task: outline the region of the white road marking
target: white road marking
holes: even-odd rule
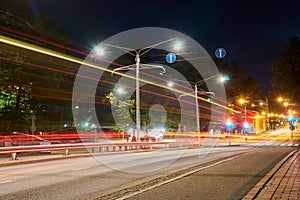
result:
[[[71,169],[74,171],[83,170],[91,168],[89,167],[83,167],[81,168],[77,168]]]
[[[11,182],[16,181],[13,179],[8,179],[10,180],[0,181],[0,184],[10,183]]]
[[[192,171],[190,171],[175,177],[168,180],[163,181],[146,188],[142,189],[119,198],[116,199],[118,200],[124,200],[131,197],[141,193],[155,188],[165,184],[169,183],[187,176],[198,172],[203,170],[220,164],[237,158],[245,154],[240,154],[242,155],[238,155],[225,159],[212,164],[199,168]]]

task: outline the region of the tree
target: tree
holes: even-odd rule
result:
[[[248,98],[250,102],[254,102],[260,99],[260,93],[258,85],[258,83],[254,78],[250,76],[249,72],[246,70],[236,62],[233,62],[229,68],[227,70],[229,74],[230,78],[230,82],[229,80],[225,87],[226,91],[227,101],[231,103],[235,103],[240,98]]]
[[[131,119],[131,115],[134,114],[134,110],[133,109],[135,102],[135,100],[123,100],[125,99],[124,95],[123,97],[118,97],[113,94],[113,92],[110,92],[110,93],[106,95],[106,97],[114,108],[116,109],[115,111],[117,119],[115,119],[115,124],[114,129],[120,132],[124,132],[130,121],[129,119]]]
[[[0,69],[0,87],[1,91],[0,98],[0,119],[17,123],[30,121],[30,115],[39,112],[47,115],[47,112],[40,112],[38,105],[53,105],[66,106],[71,106],[70,102],[60,101],[54,101],[39,94],[42,88],[47,89],[55,94],[66,90],[72,91],[72,87],[66,88],[66,80],[72,80],[69,76],[58,72],[60,70],[67,70],[71,72],[75,71],[74,67],[69,62],[64,61],[41,54],[29,51],[9,45],[1,44],[0,53],[1,58]],[[23,0],[4,0],[0,2],[0,16],[1,34],[19,40],[38,46],[50,49],[56,51],[65,52],[65,50],[41,41],[21,36],[25,34],[35,37],[41,38],[41,40],[46,40],[57,43],[62,46],[69,46],[71,43],[67,38],[65,33],[59,29],[59,23],[52,20],[46,15],[33,9],[33,1]],[[57,72],[34,67],[26,63],[58,69]],[[48,97],[55,96],[48,91]],[[17,30],[21,34],[12,34],[12,32],[16,33]],[[55,113],[55,108],[51,111]],[[53,119],[59,121],[63,119]]]
[[[299,89],[300,81],[299,77],[300,75],[300,41],[298,37],[292,37],[288,42],[282,49],[279,55],[279,58],[271,64],[271,69],[273,74],[272,79],[272,96],[276,97],[277,96],[282,96],[289,99],[292,103],[299,103],[300,95],[300,87]]]

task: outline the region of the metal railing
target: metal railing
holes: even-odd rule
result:
[[[0,147],[0,155],[11,154],[11,160],[17,160],[17,154],[35,152],[41,152],[57,150],[63,150],[66,155],[70,155],[70,150],[79,149],[87,150],[92,153],[111,152],[132,151],[130,150],[140,151],[138,150],[157,149],[175,147],[180,147],[192,145],[192,143],[181,143],[159,142],[122,142],[118,143],[87,143],[65,144],[43,145],[20,146],[4,147]]]

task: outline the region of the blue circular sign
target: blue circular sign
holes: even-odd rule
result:
[[[173,53],[168,53],[166,57],[166,61],[169,63],[174,63],[176,60],[176,55]]]
[[[226,53],[226,50],[223,48],[218,48],[215,52],[215,56],[220,59],[225,57]]]

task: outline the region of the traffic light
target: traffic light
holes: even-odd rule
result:
[[[210,97],[207,98],[208,101],[212,101],[212,98]]]

